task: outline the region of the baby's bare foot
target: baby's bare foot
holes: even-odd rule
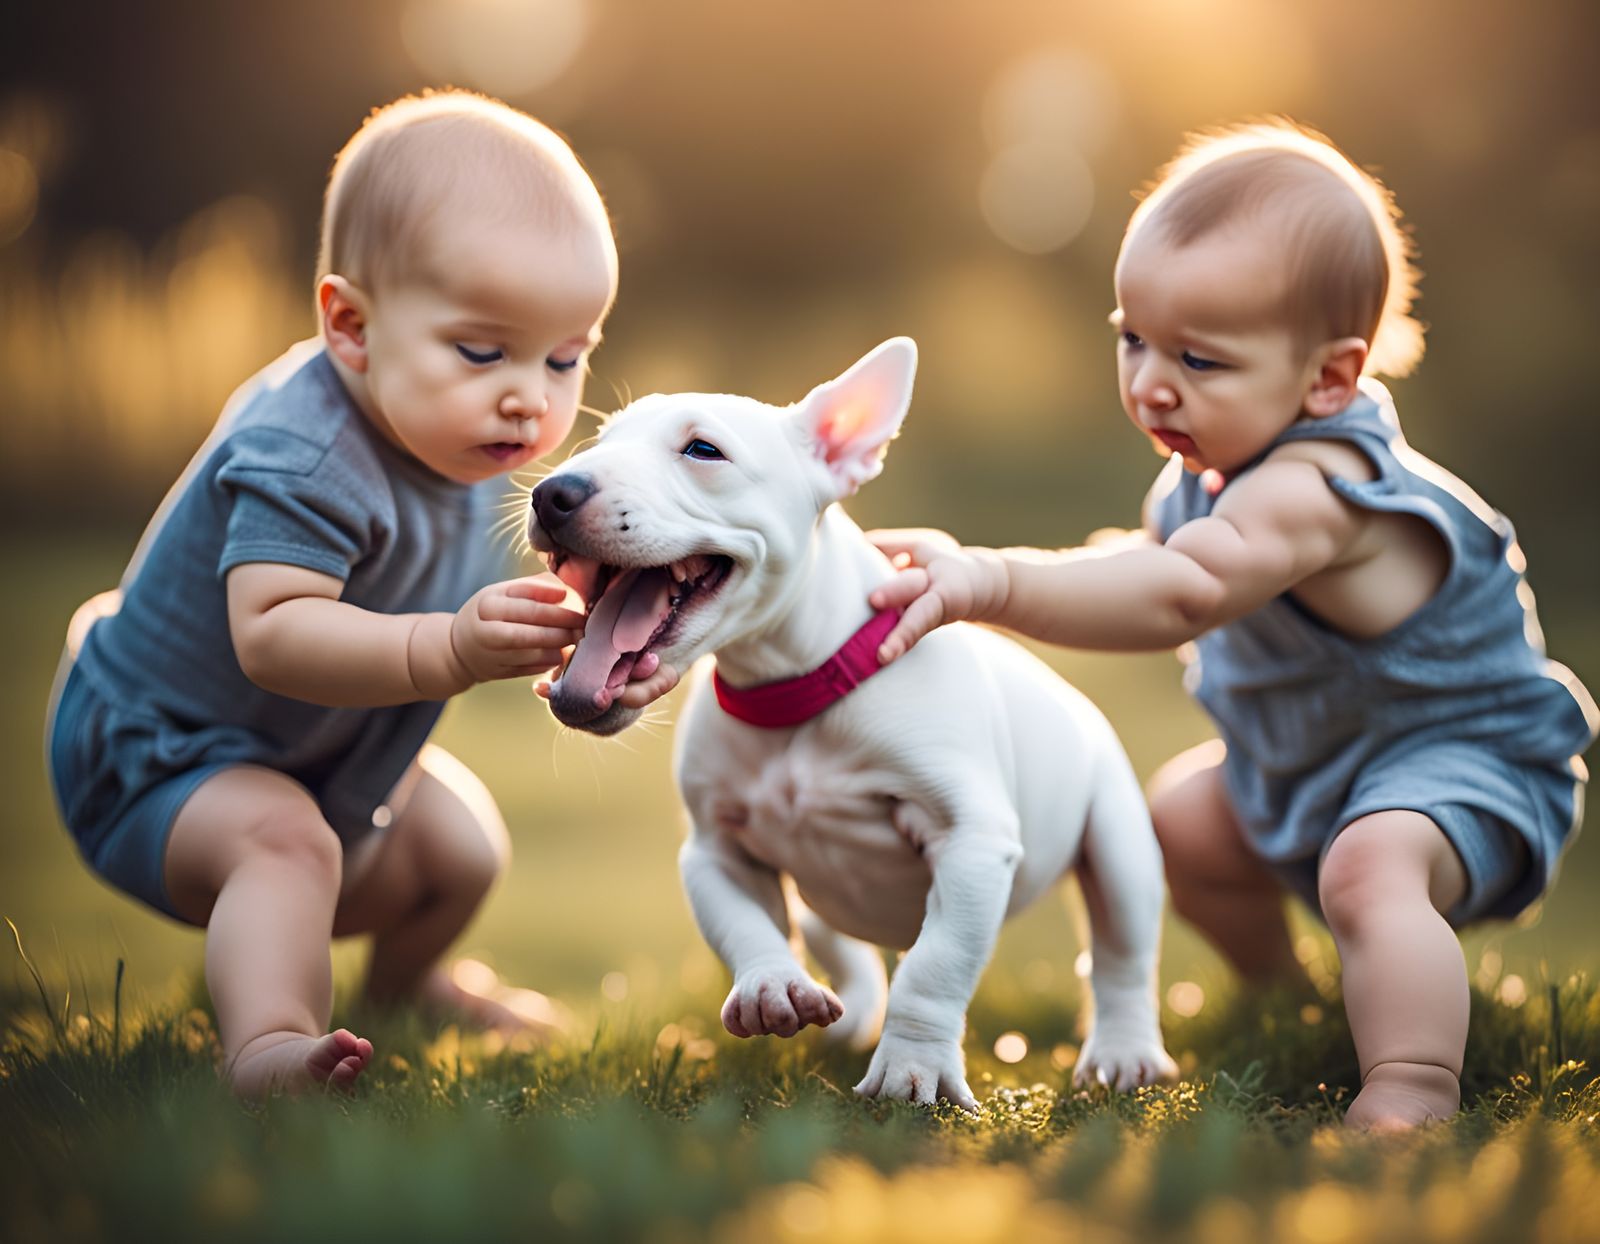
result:
[[[1430,1121],[1447,1119],[1456,1113],[1460,1104],[1460,1088],[1458,1078],[1446,1068],[1430,1064],[1390,1062],[1377,1064],[1368,1073],[1362,1089],[1347,1111],[1345,1122],[1347,1126],[1376,1133],[1403,1132]]]
[[[495,1032],[507,1037],[530,1036],[540,1039],[570,1031],[571,1017],[564,1006],[535,990],[507,986],[489,966],[474,959],[462,959],[447,967],[437,967],[425,977],[418,990],[418,1001],[426,1010],[478,1030]]]
[[[293,1032],[266,1033],[246,1043],[227,1069],[232,1089],[241,1096],[256,1098],[275,1092],[297,1093],[313,1087],[348,1091],[372,1057],[372,1043],[343,1028],[319,1037]]]

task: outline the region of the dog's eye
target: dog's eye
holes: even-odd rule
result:
[[[702,461],[710,461],[725,460],[725,456],[716,446],[705,440],[697,438],[691,440],[682,452],[685,457]]]

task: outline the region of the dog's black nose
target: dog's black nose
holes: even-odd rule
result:
[[[558,531],[597,490],[591,478],[582,474],[569,473],[548,477],[534,488],[530,500],[531,507],[540,525],[548,531]]]

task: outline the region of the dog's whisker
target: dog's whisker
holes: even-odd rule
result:
[[[491,542],[495,547],[502,548],[506,553],[514,555],[520,559],[528,553],[532,547],[523,533],[517,530],[509,530],[494,534],[491,538]]]
[[[502,512],[495,520],[495,526],[506,526],[519,524],[523,521],[524,507],[518,506],[516,507],[504,507]]]
[[[662,727],[670,724],[670,720],[660,715],[645,712],[637,719],[634,727],[653,739],[659,739],[663,733]]]
[[[611,746],[619,748],[634,756],[638,756],[639,752],[637,748],[619,736],[613,735],[607,740]]]
[[[511,481],[522,494],[521,500],[523,505],[528,504],[528,498],[533,494],[533,490],[557,472],[558,465],[549,465],[549,467],[540,467],[536,470],[529,470]]]
[[[489,527],[488,538],[493,546],[505,548],[523,554],[531,547],[520,515],[515,513],[502,516]]]
[[[552,765],[559,777],[559,766],[557,762],[557,749],[567,740],[581,740],[583,745],[580,752],[587,760],[595,794],[597,798],[602,792],[599,770],[595,759],[594,736],[581,731],[561,725],[552,741]]]
[[[673,723],[673,717],[671,711],[666,709],[646,711],[637,721],[638,726],[649,728],[670,727]]]
[[[522,515],[520,511],[509,510],[494,520],[491,526],[491,531],[496,533],[522,526]]]

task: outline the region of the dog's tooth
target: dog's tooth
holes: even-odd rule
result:
[[[686,570],[683,561],[673,561],[668,568],[670,573],[675,583],[682,583],[686,577]]]

